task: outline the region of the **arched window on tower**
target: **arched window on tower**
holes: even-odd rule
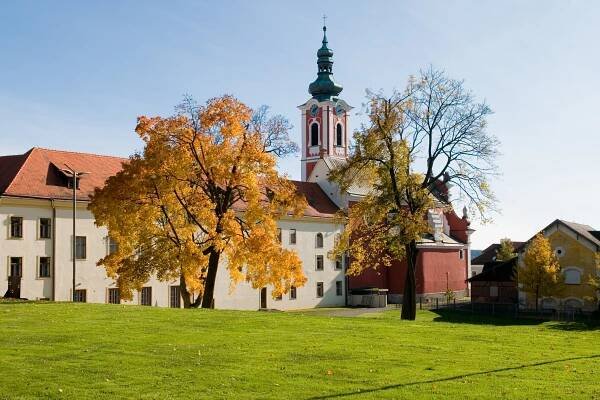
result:
[[[342,126],[339,122],[336,127],[336,146],[343,146],[343,131]]]
[[[310,145],[313,146],[318,146],[319,144],[319,126],[315,121],[311,126],[310,133],[311,131],[311,136]]]

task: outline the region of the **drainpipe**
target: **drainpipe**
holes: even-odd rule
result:
[[[56,236],[57,232],[56,225],[56,209],[55,200],[51,198],[52,216],[52,236],[51,240],[52,246],[52,258],[51,256],[52,267],[51,265],[52,270],[51,275],[52,283],[51,300],[54,301],[56,300],[56,294],[55,296],[56,290]]]

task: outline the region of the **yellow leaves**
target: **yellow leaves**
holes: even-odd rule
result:
[[[297,193],[293,184],[277,174],[275,156],[265,151],[262,134],[248,128],[253,111],[231,95],[212,99],[202,106],[182,107],[186,113],[167,118],[140,116],[135,131],[145,143],[144,154],[132,156],[121,172],[109,179],[103,189],[97,190],[90,205],[98,225],[105,226],[118,244],[118,251],[100,261],[110,276],[117,279],[123,298],[127,298],[154,274],[161,280],[173,280],[182,276],[188,291],[202,294],[208,275],[209,254],[218,259],[222,253],[227,259],[232,284],[247,280],[255,287],[273,285],[275,294],[289,290],[290,286],[300,286],[306,281],[297,254],[282,249],[276,238],[276,219],[285,214],[299,215],[307,204]]]
[[[528,245],[523,258],[523,265],[518,274],[519,283],[522,284],[523,290],[530,293],[536,293],[540,296],[548,296],[558,294],[562,288],[563,278],[560,265],[552,250],[550,242],[542,233],[538,233],[531,241]]]

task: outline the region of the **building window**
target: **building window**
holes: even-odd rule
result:
[[[50,257],[40,257],[39,259],[39,263],[38,276],[41,278],[47,278],[51,276],[51,261]]]
[[[23,218],[21,217],[10,217],[10,237],[13,238],[22,238],[23,236]]]
[[[565,284],[573,285],[577,285],[581,284],[581,272],[578,268],[569,267],[564,269],[563,274],[564,272]]]
[[[151,306],[152,304],[152,287],[143,287],[141,291],[141,305],[146,306]]]
[[[76,289],[73,297],[73,301],[75,302],[79,302],[83,303],[87,302],[86,290],[84,289]]]
[[[498,286],[490,286],[489,290],[490,292],[490,297],[498,297]]]
[[[39,237],[43,239],[47,239],[51,238],[51,219],[49,218],[40,218],[39,223]]]
[[[21,277],[22,275],[22,257],[10,257],[10,261],[9,278],[14,277]]]
[[[336,146],[343,146],[342,141],[343,143],[343,138],[342,125],[338,123],[336,127]]]
[[[342,259],[341,257],[337,257],[335,261],[335,270],[342,270],[343,268]]]
[[[297,297],[297,290],[295,286],[291,286],[290,291],[290,298],[291,300],[295,300]]]
[[[316,285],[316,295],[318,298],[322,298],[324,294],[324,289],[323,282],[317,282]]]
[[[560,258],[561,256],[562,258],[565,254],[565,251],[563,247],[559,246],[554,249],[554,251],[555,255]]]
[[[180,287],[178,286],[170,286],[170,307],[173,308],[180,308],[181,302],[180,291]]]
[[[282,300],[282,295],[281,294],[277,296],[276,295],[275,300],[279,301]]]
[[[316,242],[315,244],[316,248],[323,248],[323,234],[321,233],[317,233],[316,238]]]
[[[84,236],[76,236],[75,251],[75,255],[76,259],[86,259],[87,251],[86,241],[86,237]]]
[[[319,126],[316,122],[312,124],[311,125],[311,130],[310,128],[311,136],[311,146],[318,146],[319,144]]]
[[[120,292],[118,288],[109,288],[108,291],[108,303],[111,304],[120,304]]]
[[[109,236],[107,240],[108,240],[108,254],[115,254],[118,250],[118,245],[116,241],[112,238]]]
[[[464,259],[464,251],[465,250],[461,249],[459,251],[459,257],[461,260]]]
[[[343,282],[341,281],[336,281],[336,296],[342,296],[343,294]]]
[[[289,243],[292,244],[296,244],[297,236],[296,229],[290,229],[289,238]]]
[[[277,231],[277,239],[280,244],[282,241],[282,232],[281,228],[278,228]]]
[[[319,271],[323,271],[324,269],[324,262],[323,255],[317,255],[316,258],[316,270]]]

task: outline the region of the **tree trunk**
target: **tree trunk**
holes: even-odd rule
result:
[[[536,292],[535,309],[536,313],[538,313],[539,305],[539,286],[536,287]]]
[[[198,308],[200,304],[201,298],[200,296],[197,297],[193,303],[191,300],[191,294],[187,289],[187,285],[186,285],[184,276],[181,273],[180,278],[180,287],[181,297],[183,301],[184,307],[185,308]]]
[[[406,276],[401,314],[401,319],[406,320],[416,320],[416,271],[418,252],[415,239],[406,246],[407,273]]]
[[[217,272],[219,264],[220,256],[220,252],[212,250],[209,256],[208,269],[205,282],[204,283],[204,289],[202,297],[202,308],[214,308],[214,290]]]

